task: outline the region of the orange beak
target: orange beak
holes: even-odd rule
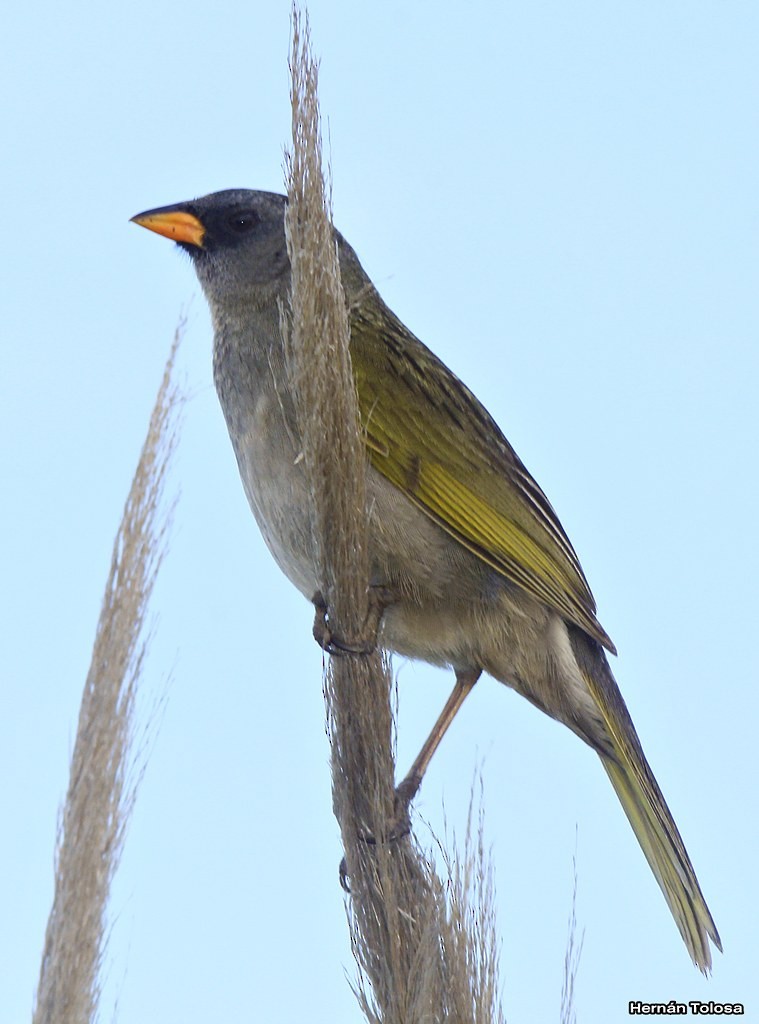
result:
[[[197,217],[183,210],[172,207],[148,211],[131,218],[132,222],[179,243],[187,244],[202,248],[205,231],[205,227]]]

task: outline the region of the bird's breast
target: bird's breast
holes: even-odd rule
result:
[[[503,622],[502,603],[512,586],[449,534],[375,468],[367,466],[367,503],[372,583],[390,588],[397,599],[385,615],[383,642],[392,649],[412,657],[440,663],[469,664],[484,620],[495,612]],[[322,586],[316,575],[312,528],[312,504],[292,400],[280,347],[231,343],[217,337],[213,373],[245,492],[266,544],[282,571],[309,601]]]
[[[217,330],[214,355],[214,378],[245,492],[264,540],[280,568],[300,591],[310,599],[316,591],[309,497],[294,411],[288,388],[281,345],[256,344]]]

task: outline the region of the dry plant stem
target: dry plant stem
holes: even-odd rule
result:
[[[341,830],[351,888],[349,912],[353,950],[359,969],[358,998],[367,1020],[384,1024],[423,1024],[446,1021],[488,1023],[497,1019],[490,994],[479,989],[474,963],[493,960],[492,943],[486,949],[468,945],[468,906],[459,907],[462,917],[449,919],[445,888],[409,836],[391,842],[381,841],[394,809],[394,770],[389,666],[380,652],[330,658],[325,683],[328,731],[331,745],[334,810]],[[367,620],[369,571],[365,490],[366,461],[349,354],[349,328],[321,167],[321,142],[317,90],[317,69],[311,54],[307,20],[294,5],[292,18],[291,95],[293,118],[293,149],[287,160],[288,194],[286,225],[292,272],[292,309],[282,313],[288,361],[313,509],[313,541],[327,621],[335,637],[360,638]],[[374,845],[362,841],[361,835],[381,837]]]
[[[135,754],[134,704],[147,644],[144,629],[148,603],[163,555],[173,507],[162,504],[162,494],[178,428],[178,412],[183,400],[171,377],[182,328],[180,324],[173,343],[115,542],[88,675],[83,693],[67,791],[58,829],[53,903],[47,925],[33,1020],[34,1024],[92,1024],[98,1016],[101,970],[106,940],[106,911],[110,886],[120,855],[142,768],[139,748]]]
[[[368,614],[367,586],[369,577],[365,490],[365,454],[358,424],[358,411],[348,349],[349,329],[322,177],[315,67],[301,47],[301,27],[295,16],[292,65],[293,151],[289,161],[287,228],[292,269],[293,293],[288,352],[303,447],[303,458],[312,496],[314,545],[330,630],[346,638],[360,637]],[[335,791],[336,803],[351,809],[343,832],[370,831],[377,797],[384,817],[391,815],[393,798],[392,723],[389,702],[390,681],[377,651],[364,657],[338,658],[330,661],[327,684],[333,751],[334,779],[344,779],[348,792]],[[343,731],[340,719],[342,708],[350,705],[352,692],[371,696],[366,707],[357,706],[351,714],[355,726]],[[377,738],[370,757],[364,749],[364,736]]]
[[[567,942],[564,965],[564,973],[561,997],[561,1011],[560,1020],[561,1024],[576,1024],[575,990],[584,939],[584,931],[578,936],[577,907],[577,889],[578,885],[577,864],[577,853],[573,859],[573,883],[572,900]]]

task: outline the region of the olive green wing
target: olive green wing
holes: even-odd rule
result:
[[[614,654],[615,647],[595,616],[595,603],[575,553],[548,500],[522,464],[496,424],[478,400],[441,361],[405,328],[372,289],[351,312],[351,349],[363,426],[371,465],[412,500],[439,525],[491,567],[591,635]]]

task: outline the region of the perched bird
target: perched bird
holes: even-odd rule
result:
[[[482,671],[516,690],[547,714],[565,724],[598,754],[662,891],[694,963],[705,973],[711,968],[710,940],[721,950],[718,933],[677,828],[648,763],[605,654],[616,650],[596,617],[596,605],[576,555],[551,505],[478,399],[385,305],[349,244],[336,232],[342,282],[349,308],[351,355],[367,449],[372,583],[393,595],[382,616],[380,640],[391,651],[455,669],[457,686],[406,780],[408,794],[415,792],[441,736]],[[267,544],[282,571],[312,601],[318,589],[312,546],[308,494],[280,324],[280,307],[289,301],[291,279],[284,224],[286,197],[260,191],[230,190],[136,215],[135,223],[172,239],[191,256],[212,314],[214,333],[214,379],[249,503]]]

